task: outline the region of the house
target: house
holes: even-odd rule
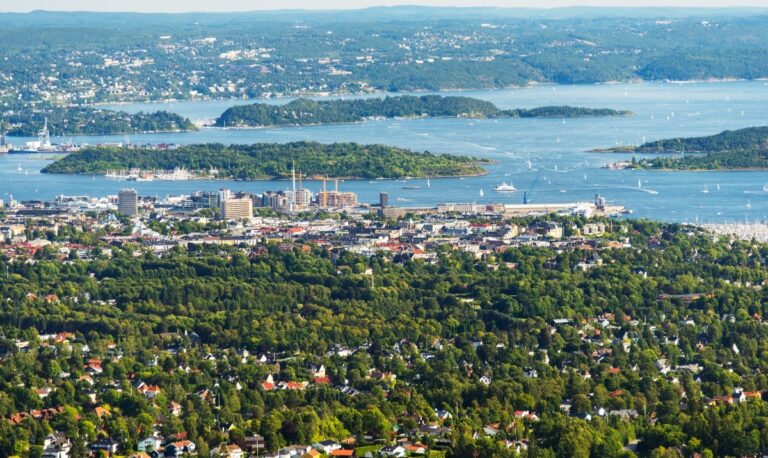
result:
[[[356,451],[352,449],[339,449],[333,451],[328,455],[331,457],[350,457],[354,458],[358,455],[356,455]]]
[[[319,451],[325,454],[330,454],[332,451],[342,449],[341,444],[335,441],[326,440],[324,441],[318,442],[311,445],[314,449]]]
[[[435,409],[435,416],[436,414],[438,420],[442,422],[448,419],[452,419],[452,414],[446,410],[442,409]]]
[[[425,455],[427,452],[427,448],[424,444],[418,443],[410,443],[405,445],[406,452],[410,455]]]
[[[159,450],[162,444],[162,437],[156,436],[148,436],[141,440],[137,444],[137,450],[144,452],[156,450]]]
[[[499,433],[500,427],[499,423],[495,423],[493,424],[489,424],[484,427],[483,430],[484,433],[489,436],[494,436]]]
[[[143,452],[137,452],[128,456],[128,458],[152,458],[147,453]]]
[[[63,433],[58,432],[52,433],[45,437],[43,445],[44,449],[42,454],[42,458],[69,458],[69,453],[71,449],[71,443]]]
[[[231,445],[226,445],[222,447],[222,456],[228,458],[243,458],[243,451],[238,445],[234,444],[229,444]]]
[[[402,457],[406,456],[406,452],[405,448],[399,445],[389,445],[382,447],[379,451],[379,455],[385,457]]]
[[[187,453],[194,452],[196,448],[194,443],[188,440],[180,440],[167,445],[165,449],[165,457],[170,458],[174,458],[179,457]]]
[[[253,454],[255,451],[257,455],[259,451],[261,451],[265,449],[264,437],[258,435],[246,436],[242,441],[241,446],[246,452]]]
[[[110,456],[116,452],[118,448],[118,443],[114,440],[110,438],[104,438],[92,443],[87,447],[91,450],[95,452],[102,451],[108,452]]]
[[[182,406],[178,403],[174,401],[171,401],[169,405],[169,410],[172,416],[180,416],[182,412]]]

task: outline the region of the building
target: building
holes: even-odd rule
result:
[[[320,207],[340,208],[345,207],[352,207],[357,205],[357,195],[352,192],[330,191],[322,191],[318,193],[317,202]]]
[[[386,192],[380,192],[380,199],[379,204],[381,209],[385,208],[389,206],[388,193]]]
[[[138,214],[138,195],[136,189],[121,189],[118,195],[118,210],[121,215],[131,217]]]
[[[221,202],[221,215],[224,220],[244,220],[242,219],[250,220],[253,215],[253,200],[249,197],[244,197],[234,198],[230,197]]]

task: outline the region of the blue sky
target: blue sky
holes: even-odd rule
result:
[[[435,6],[483,6],[528,7],[599,6],[690,6],[707,7],[746,6],[768,6],[768,0],[478,0],[319,0],[283,0],[279,1],[249,0],[131,0],[123,1],[101,0],[0,0],[0,11],[24,12],[37,9],[69,11],[77,10],[104,11],[174,12],[195,11],[242,11],[301,8],[306,9],[344,9],[383,5],[412,4]]]

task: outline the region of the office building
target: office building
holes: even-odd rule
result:
[[[119,191],[118,198],[118,211],[120,215],[131,217],[138,214],[138,195],[136,189],[123,189]]]
[[[235,198],[230,197],[222,202],[220,207],[221,211],[221,215],[224,220],[244,220],[242,219],[250,220],[253,216],[253,199],[249,196]]]

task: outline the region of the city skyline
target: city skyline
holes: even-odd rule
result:
[[[1,12],[27,12],[37,10],[68,11],[98,11],[170,12],[175,13],[199,11],[221,12],[296,9],[321,10],[336,9],[355,9],[378,6],[416,5],[442,7],[492,7],[515,8],[553,8],[582,6],[587,7],[733,7],[766,7],[765,0],[735,0],[724,4],[721,0],[634,0],[618,6],[615,1],[609,0],[486,0],[480,2],[469,0],[331,0],[320,5],[308,0],[289,0],[275,4],[265,4],[246,2],[239,0],[222,0],[214,4],[200,0],[168,0],[164,1],[136,0],[129,4],[106,2],[95,0],[32,0],[10,6],[0,6]]]

